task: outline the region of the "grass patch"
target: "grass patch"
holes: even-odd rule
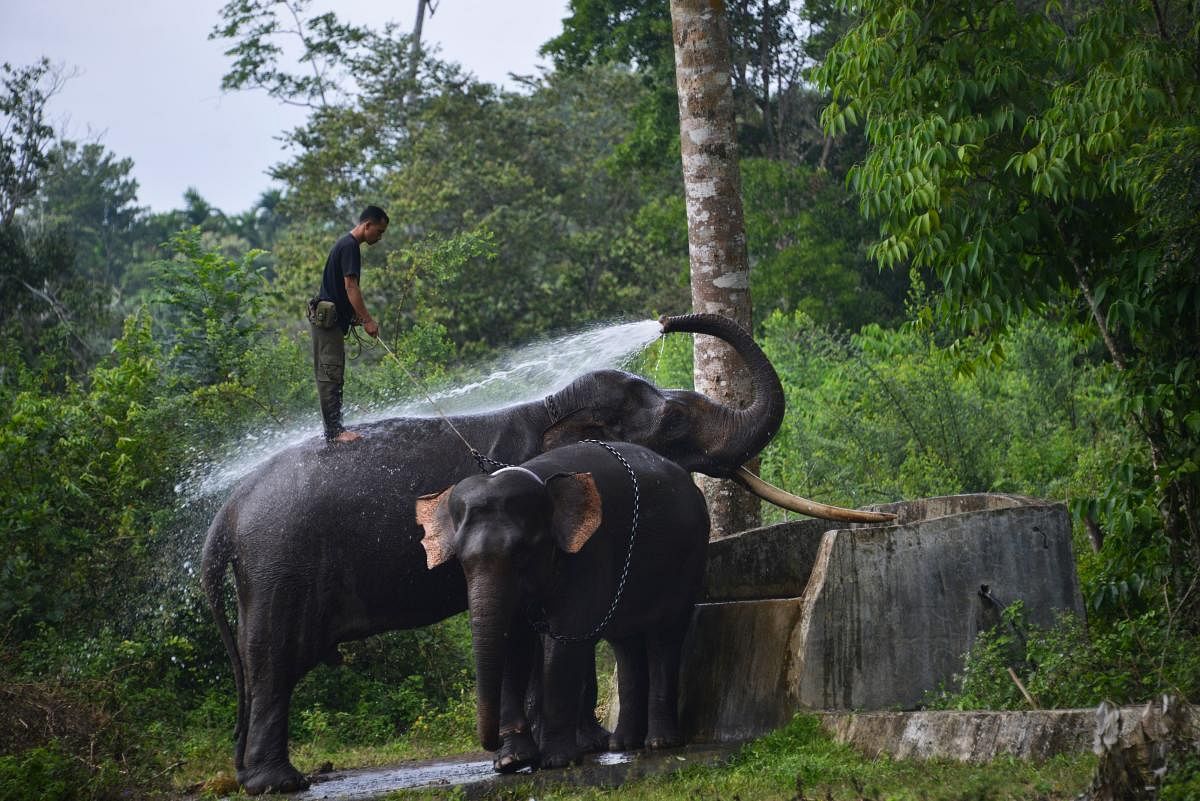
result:
[[[731,801],[738,799],[761,801],[850,801],[949,801],[962,799],[996,801],[1048,801],[1072,799],[1088,784],[1096,761],[1091,755],[1062,756],[1040,764],[1004,758],[979,766],[946,761],[896,761],[886,758],[866,759],[848,746],[834,742],[821,728],[817,717],[801,715],[782,729],[747,745],[722,766],[684,768],[675,774],[630,782],[617,789],[516,785],[499,788],[488,797],[506,801],[573,799],[637,799],[641,801]],[[462,793],[441,788],[397,791],[387,797],[393,801],[453,798]]]

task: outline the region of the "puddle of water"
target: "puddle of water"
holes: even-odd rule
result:
[[[287,797],[299,801],[315,801],[319,799],[336,799],[340,801],[360,801],[378,797],[394,790],[425,786],[456,785],[485,780],[495,775],[491,759],[475,761],[450,760],[438,763],[373,770],[356,771],[352,773],[334,773],[334,778],[320,779],[307,790]]]
[[[640,752],[603,752],[595,755],[590,761],[598,765],[614,765],[627,763],[631,762],[638,757]]]
[[[514,783],[533,782],[538,785],[555,784],[610,786],[644,776],[674,771],[688,764],[714,764],[723,760],[737,748],[735,744],[697,745],[660,752],[636,751],[586,755],[581,765],[567,769],[525,770],[512,774],[501,775],[493,772],[491,758],[479,759],[474,755],[386,768],[339,771],[315,778],[314,783],[308,790],[288,796],[289,801],[364,801],[377,798],[396,790],[409,788],[466,785],[470,796],[475,797],[487,788]]]

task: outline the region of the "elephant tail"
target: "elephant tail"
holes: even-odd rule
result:
[[[236,512],[233,502],[228,502],[218,513],[208,531],[203,550],[201,568],[201,584],[221,638],[233,667],[237,699],[235,735],[235,766],[240,771],[244,766],[244,755],[248,722],[244,667],[237,645],[235,634],[226,613],[225,602],[225,575],[234,560],[233,550],[233,534],[236,529]]]

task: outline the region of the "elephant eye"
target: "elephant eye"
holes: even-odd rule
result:
[[[661,430],[667,438],[674,439],[682,437],[687,433],[689,421],[687,412],[675,403],[668,403],[663,412],[661,424]]]

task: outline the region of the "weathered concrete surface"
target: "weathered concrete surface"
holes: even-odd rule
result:
[[[791,641],[798,631],[802,609],[796,599],[709,603],[699,607],[684,647],[685,661],[681,684],[680,722],[688,741],[723,742],[750,738],[785,724],[797,709],[785,668],[787,655],[795,652],[797,645]],[[609,723],[616,723],[614,713]]]
[[[800,644],[796,660],[789,665],[790,684],[796,688],[799,704],[812,709],[874,709],[917,706],[927,691],[950,680],[979,631],[997,623],[997,605],[979,596],[985,584],[1002,605],[1022,599],[1030,622],[1049,626],[1062,609],[1084,614],[1071,547],[1070,523],[1064,504],[993,509],[876,528],[826,532],[803,601]]]
[[[928,499],[876,507],[898,514],[896,524],[855,525],[831,530],[824,521],[800,521],[748,532],[711,544],[706,603],[699,606],[686,648],[681,690],[681,717],[687,737],[713,741],[739,739],[768,731],[801,709],[911,709],[942,682],[949,683],[978,632],[998,623],[1000,607],[1021,599],[1032,622],[1049,625],[1060,610],[1084,614],[1072,555],[1070,525],[1065,506],[1015,496],[982,494]],[[995,601],[979,594],[985,584]]]
[[[975,493],[969,494],[929,498],[875,505],[866,508],[876,511],[890,512],[897,515],[897,520],[893,524],[904,524],[961,514],[1026,506],[1048,505],[1046,501],[1026,496],[996,493]]]
[[[705,585],[705,597],[709,602],[754,600],[774,598],[793,598],[802,595],[809,580],[823,535],[833,524],[823,520],[805,519],[746,531],[709,544]]]
[[[1039,761],[1058,754],[1091,752],[1097,724],[1097,712],[1093,709],[989,712],[904,712],[824,713],[820,715],[823,727],[837,740],[851,745],[868,757],[886,754],[898,759],[925,759],[938,758],[969,762],[987,762],[1003,755]],[[1121,708],[1120,735],[1125,738],[1139,726],[1145,706],[1129,706]],[[1193,706],[1187,710],[1195,737],[1200,737],[1200,708]]]

